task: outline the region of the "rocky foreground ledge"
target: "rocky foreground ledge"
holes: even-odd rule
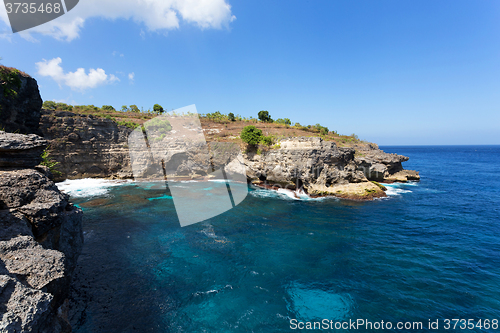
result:
[[[0,332],[71,332],[71,327],[67,318],[67,295],[72,274],[83,244],[82,221],[82,211],[69,203],[68,196],[60,192],[51,179],[52,175],[47,168],[39,165],[41,161],[40,155],[48,143],[35,134],[29,135],[13,134],[0,131],[0,320]]]

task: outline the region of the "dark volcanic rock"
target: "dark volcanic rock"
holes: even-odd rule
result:
[[[0,332],[70,332],[71,328],[64,313],[65,305],[72,273],[76,265],[77,259],[83,245],[82,220],[82,211],[69,203],[68,196],[60,192],[50,178],[50,171],[40,166],[36,169],[26,168],[13,168],[19,164],[8,164],[6,168],[0,168],[0,310]],[[22,156],[34,155],[25,159],[29,165],[33,164],[35,148],[42,147],[45,141],[35,135],[25,136],[1,133],[0,146],[7,150],[15,146],[15,151],[19,154],[16,158],[16,163],[23,160]]]
[[[42,134],[39,130],[40,112],[43,103],[41,98],[36,80],[24,73],[20,72],[19,76],[20,80],[20,88],[15,87],[11,87],[17,92],[16,96],[5,96],[4,93],[5,86],[4,82],[0,80],[0,127],[9,132],[17,132],[24,134]],[[12,70],[0,65],[0,70]]]
[[[31,168],[36,166],[42,161],[41,154],[47,145],[47,141],[35,134],[27,135],[8,133],[0,130],[0,167],[22,167]]]

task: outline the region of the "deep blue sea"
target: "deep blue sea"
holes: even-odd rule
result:
[[[171,199],[162,186],[140,187],[132,183],[118,185],[96,180],[72,182],[64,187],[72,196],[72,201],[84,209],[85,244],[76,272],[71,298],[71,321],[75,332],[297,332],[299,326],[327,319],[331,326],[360,320],[373,325],[322,330],[332,332],[381,332],[380,323],[391,323],[393,332],[500,332],[500,146],[416,146],[410,147],[381,147],[384,151],[409,156],[404,168],[420,170],[421,182],[389,186],[389,198],[368,202],[354,202],[335,199],[296,200],[286,195],[259,189],[251,189],[247,198],[235,208],[207,221],[181,228]],[[448,330],[446,319],[472,319],[466,323],[470,329],[459,330],[465,324],[450,321]],[[397,323],[418,325],[397,330]],[[207,182],[206,186],[226,186],[222,183]],[[437,325],[437,329],[429,329],[429,320]]]

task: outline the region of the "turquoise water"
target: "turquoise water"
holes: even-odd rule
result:
[[[389,186],[390,198],[362,203],[334,199],[296,200],[282,194],[256,189],[237,207],[208,221],[181,228],[178,223],[172,199],[161,184],[139,187],[130,183],[94,191],[74,192],[73,201],[84,209],[85,244],[76,273],[71,300],[71,320],[75,332],[291,332],[290,319],[305,322],[326,319],[339,322],[360,319],[375,322],[423,322],[423,329],[391,330],[400,332],[435,331],[449,332],[444,325],[445,318],[483,319],[500,319],[500,146],[382,147],[386,152],[396,152],[411,157],[404,167],[421,171],[422,182]],[[439,321],[438,330],[428,330],[428,320]],[[381,331],[364,328],[326,331]],[[226,186],[222,183],[211,182],[202,185],[208,187]],[[498,330],[475,327],[468,332]]]

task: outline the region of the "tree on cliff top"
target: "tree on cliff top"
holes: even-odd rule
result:
[[[163,107],[161,105],[157,104],[156,103],[153,107],[154,112],[160,114],[162,114],[164,111]]]
[[[254,146],[258,144],[261,140],[263,135],[262,134],[262,130],[259,129],[252,125],[244,127],[240,135],[241,139],[248,144]]]
[[[268,111],[262,110],[263,111],[259,111],[258,116],[259,120],[263,121],[264,122],[273,122],[270,115]]]
[[[130,111],[138,113],[140,112],[140,109],[136,106],[138,105],[130,105]]]

